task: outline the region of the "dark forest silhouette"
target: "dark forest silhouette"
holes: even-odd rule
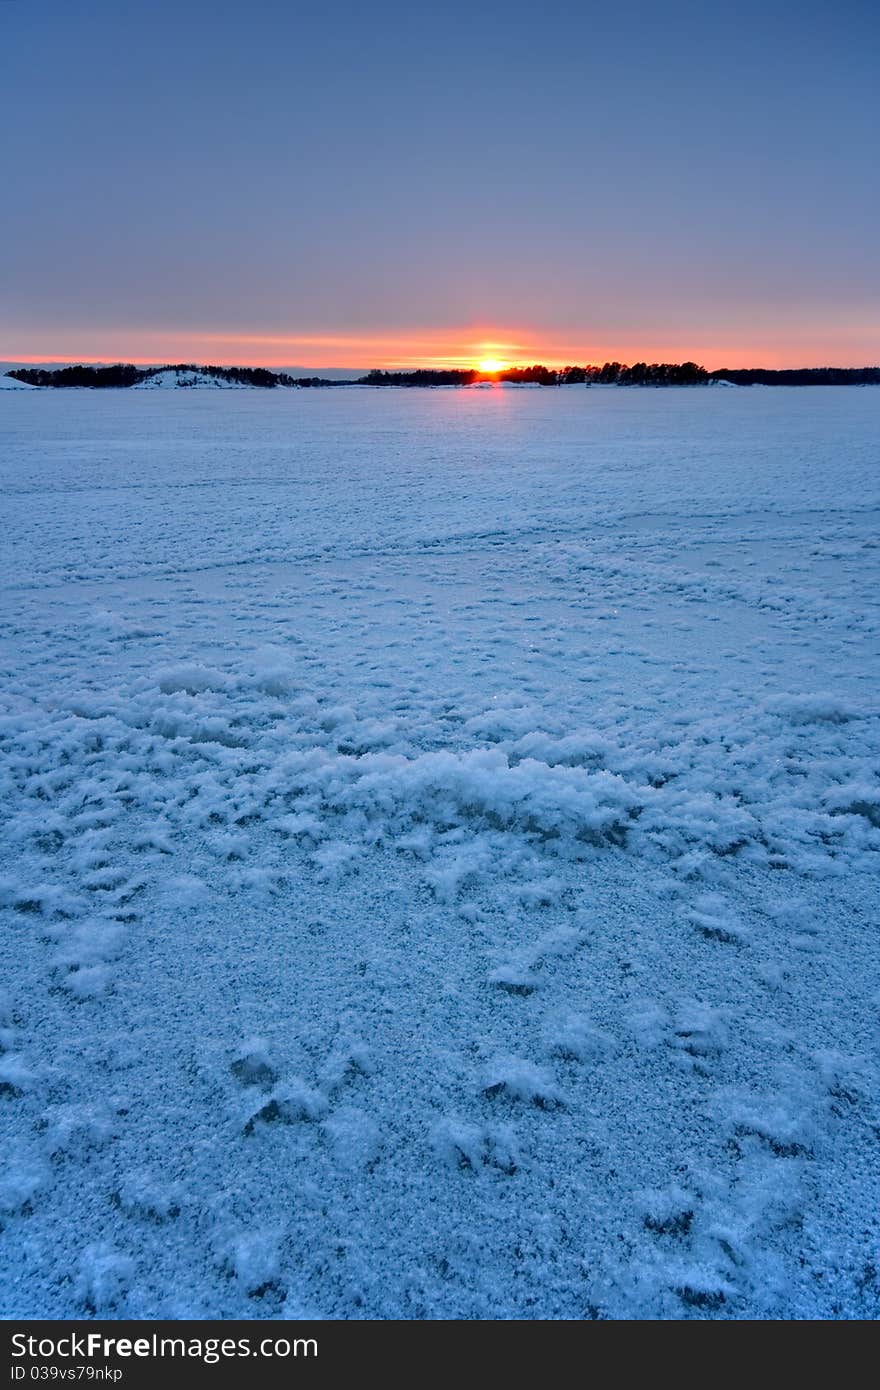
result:
[[[608,385],[654,387],[705,385],[722,380],[740,386],[880,385],[880,367],[776,369],[720,369],[710,372],[694,362],[649,364],[642,362],[629,365],[609,361],[603,365],[569,366],[559,369],[539,365],[510,367],[491,373],[473,369],[417,369],[409,371],[372,370],[353,384],[375,387],[446,387],[498,382],[523,385],[557,386],[576,385]],[[227,367],[186,364],[141,368],[127,363],[107,366],[74,365],[61,368],[22,368],[9,371],[7,375],[32,386],[50,387],[128,388],[169,371],[183,378],[196,374],[231,383],[263,388],[345,386],[353,383],[312,376],[300,377],[259,367]],[[186,387],[191,384],[184,379],[179,385]]]
[[[103,367],[76,365],[57,369],[25,368],[10,371],[6,375],[31,385],[54,387],[130,387],[148,380],[166,372],[173,372],[180,376],[190,376],[196,374],[243,385],[270,388],[281,386],[309,387],[334,383],[319,377],[297,377],[258,367],[225,367],[208,365],[176,364],[150,368],[140,368],[127,363]]]
[[[721,380],[740,385],[857,385],[880,384],[880,367],[851,368],[757,369],[721,369],[710,372],[694,362],[649,364],[642,362],[629,366],[618,362],[608,362],[603,365],[569,366],[559,369],[550,369],[542,365],[506,368],[497,372],[485,373],[475,369],[458,369],[399,371],[374,370],[361,378],[359,384],[373,386],[463,386],[496,381],[547,386],[582,384],[661,387],[702,385]]]

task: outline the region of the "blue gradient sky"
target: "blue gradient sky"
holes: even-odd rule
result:
[[[879,182],[877,175],[879,12],[875,3],[604,3],[309,3],[271,1],[0,0],[0,175],[6,207],[0,227],[0,357],[242,361],[349,366],[472,359],[482,354],[549,361],[695,357],[707,366],[880,362]]]

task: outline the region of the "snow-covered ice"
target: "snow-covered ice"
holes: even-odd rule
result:
[[[877,641],[880,390],[599,390],[550,391],[96,392],[8,391],[0,413],[4,499],[0,1072],[0,1312],[49,1317],[876,1317],[880,1311],[880,951],[876,883],[880,829],[880,708]]]

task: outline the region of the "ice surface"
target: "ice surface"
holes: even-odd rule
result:
[[[3,635],[0,1071],[0,1310],[5,1316],[412,1317],[876,1317],[880,1311],[877,850],[880,846],[880,700],[878,696],[878,390],[287,392],[9,392],[3,397]]]

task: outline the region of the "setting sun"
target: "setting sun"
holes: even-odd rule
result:
[[[509,364],[499,359],[488,357],[479,361],[478,368],[480,372],[488,374],[499,372],[505,369]]]

